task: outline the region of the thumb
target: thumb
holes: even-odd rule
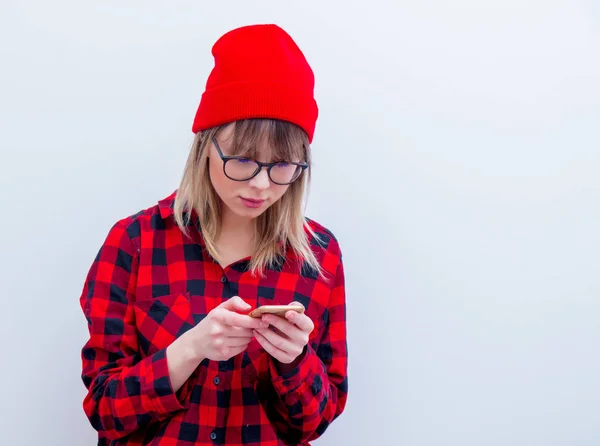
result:
[[[234,296],[221,304],[220,307],[224,308],[231,311],[247,311],[252,307],[238,296]]]

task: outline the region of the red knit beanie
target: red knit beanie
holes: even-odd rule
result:
[[[215,64],[208,78],[192,127],[194,133],[209,128],[242,119],[255,118],[273,118],[291,122],[303,128],[312,143],[319,108],[314,98],[314,74],[302,52],[288,33],[276,25],[267,24],[246,26],[229,31],[217,40],[212,49]]]

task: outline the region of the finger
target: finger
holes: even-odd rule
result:
[[[232,311],[239,311],[246,312],[250,310],[251,306],[238,296],[235,296],[222,303],[219,307]]]
[[[312,332],[314,328],[314,324],[312,320],[304,313],[298,313],[292,310],[285,313],[285,317],[289,322],[297,326],[301,330],[308,333]]]
[[[249,328],[235,327],[226,326],[223,333],[225,337],[240,338],[253,338],[253,330]]]
[[[269,329],[273,331],[277,334],[284,337],[289,338],[289,337],[278,329],[273,326],[270,326]]]
[[[278,334],[274,331],[267,329],[261,329],[256,331],[261,335],[272,345],[279,350],[281,350],[286,353],[295,357],[301,352],[301,347],[295,342],[288,338],[282,336]]]
[[[237,337],[239,338],[227,338],[224,342],[224,346],[234,349],[245,347],[251,342],[252,338],[253,337],[247,338],[241,338]]]
[[[264,322],[268,323],[284,334],[288,337],[299,341],[303,338],[303,334],[301,330],[297,327],[287,320],[281,317],[273,315],[264,315],[262,319]]]
[[[255,330],[254,335],[258,342],[263,348],[266,352],[279,361],[283,363],[288,363],[294,360],[287,353],[277,348],[270,343],[262,334]]]
[[[237,327],[250,329],[254,329],[263,328],[267,325],[259,319],[229,311],[224,311],[218,315],[219,320],[223,323],[231,327]]]
[[[304,311],[305,309],[305,307],[301,302],[295,301],[292,302],[287,305],[290,306],[294,306],[302,308]]]

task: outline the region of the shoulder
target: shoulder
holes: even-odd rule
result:
[[[112,225],[109,235],[113,237],[120,236],[124,238],[128,238],[135,245],[143,233],[152,232],[165,228],[165,220],[173,215],[172,202],[172,197],[167,197],[154,204],[139,210],[134,213],[119,219]]]
[[[319,248],[325,251],[329,254],[338,257],[341,261],[342,253],[340,243],[338,239],[331,229],[328,228],[318,222],[307,217],[305,217],[306,225],[305,227],[307,232],[310,245],[319,249]]]

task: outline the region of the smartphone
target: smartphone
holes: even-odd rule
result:
[[[287,311],[295,311],[301,314],[304,313],[305,309],[304,306],[297,304],[291,305],[264,305],[259,307],[255,309],[251,312],[249,314],[250,317],[259,318],[264,314],[273,314],[284,317]]]

